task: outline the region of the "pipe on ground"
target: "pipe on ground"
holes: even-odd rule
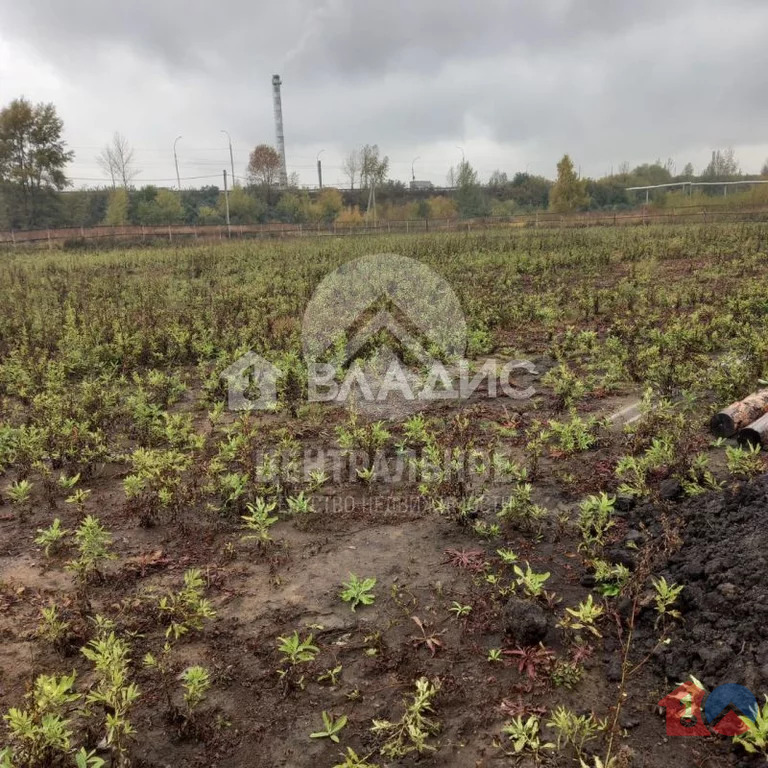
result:
[[[740,430],[737,436],[737,440],[742,447],[749,446],[760,446],[763,448],[768,448],[768,412],[760,418],[746,427]]]
[[[741,430],[755,422],[768,412],[768,389],[759,391],[740,401],[734,403],[714,415],[710,421],[710,429],[715,436],[727,438],[731,437]]]

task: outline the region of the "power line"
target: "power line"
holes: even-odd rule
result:
[[[72,181],[96,181],[108,183],[112,184],[112,180],[108,178],[84,177],[67,177]],[[181,181],[188,180],[195,180],[210,179],[214,178],[218,179],[220,175],[216,174],[214,175],[195,176],[187,177],[181,177]],[[153,182],[176,181],[176,177],[170,177],[168,178],[142,178],[136,180],[143,182]]]

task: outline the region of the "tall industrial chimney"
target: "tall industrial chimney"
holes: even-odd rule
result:
[[[273,91],[273,101],[276,135],[277,151],[280,157],[281,164],[279,181],[281,187],[287,187],[288,182],[285,151],[281,99],[281,79],[279,74],[275,74],[272,79]]]

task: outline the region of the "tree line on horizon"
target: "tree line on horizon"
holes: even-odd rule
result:
[[[624,210],[645,200],[625,188],[685,181],[716,181],[753,178],[742,174],[732,149],[716,150],[709,165],[698,174],[689,162],[678,175],[673,161],[647,163],[631,169],[627,163],[602,179],[581,178],[568,154],[559,161],[555,180],[519,171],[510,178],[504,171],[496,170],[484,184],[476,171],[465,159],[449,172],[451,192],[438,194],[411,190],[402,182],[389,178],[389,161],[374,144],[350,151],[342,167],[350,186],[342,191],[330,186],[312,193],[300,189],[295,175],[285,188],[279,186],[280,157],[273,147],[260,143],[249,155],[245,184],[235,183],[228,195],[230,222],[239,225],[273,221],[316,224],[360,224],[372,220],[436,219],[462,217],[504,216],[543,210],[565,213],[589,210]],[[224,224],[227,206],[221,189],[214,185],[179,191],[149,184],[137,187],[140,174],[134,150],[124,136],[116,132],[96,160],[111,182],[97,188],[73,190],[65,168],[75,157],[62,138],[63,124],[53,104],[34,104],[21,97],[0,110],[0,230],[112,225]],[[761,188],[731,196],[731,202],[768,202],[768,190]],[[654,193],[654,205],[677,202],[682,196],[680,192]],[[712,200],[723,192],[713,187],[696,194]],[[768,177],[768,161],[761,174]]]

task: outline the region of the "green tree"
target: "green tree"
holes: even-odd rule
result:
[[[490,174],[488,185],[488,191],[499,197],[504,192],[509,183],[508,177],[506,173],[497,169]]]
[[[320,193],[314,206],[318,220],[330,223],[334,221],[341,211],[343,206],[343,202],[341,194],[338,189],[332,188],[324,188]]]
[[[279,177],[281,162],[280,156],[274,148],[265,144],[260,144],[251,152],[247,169],[248,177],[250,182],[264,188],[267,204],[271,204],[271,190],[276,184]]]
[[[497,217],[504,217],[513,215],[516,211],[516,204],[514,200],[509,199],[505,200],[493,200],[490,207],[490,215]]]
[[[488,214],[489,208],[479,184],[477,173],[468,162],[462,161],[459,165],[456,179],[457,183],[457,189],[456,200],[460,217],[465,218],[484,216]]]
[[[509,188],[509,196],[521,209],[547,209],[549,202],[549,196],[552,182],[540,176],[535,176],[522,172],[517,172],[514,177]]]
[[[586,188],[589,195],[590,205],[591,209],[619,209],[629,207],[630,203],[628,196],[623,185],[614,178],[609,176],[595,181],[591,180],[586,180]]]
[[[628,186],[636,186],[657,185],[671,182],[673,178],[668,166],[662,165],[660,159],[653,163],[646,163],[638,166],[632,171],[627,180]]]
[[[91,226],[88,220],[91,206],[91,201],[94,196],[93,191],[85,190],[78,190],[76,191],[67,191],[60,196],[59,207],[59,215],[58,219],[61,226]]]
[[[202,225],[217,225],[223,223],[223,219],[217,207],[204,205],[198,209],[198,223]]]
[[[444,196],[434,196],[428,199],[430,214],[430,218],[437,219],[451,219],[457,217],[457,208],[455,200]]]
[[[0,230],[8,230],[14,228],[14,210],[13,197],[14,197],[12,185],[6,183],[0,182]]]
[[[105,217],[104,224],[108,226],[123,226],[129,224],[129,210],[130,202],[128,193],[125,188],[116,188],[110,194]]]
[[[63,124],[53,104],[40,103],[35,105],[23,97],[14,101],[0,111],[0,182],[5,182],[18,191],[22,211],[16,211],[13,218],[24,226],[42,226],[44,215],[50,216],[54,199],[53,192],[64,189],[70,184],[63,170],[75,155],[67,149],[62,137]]]
[[[300,194],[293,192],[289,192],[282,195],[276,206],[276,211],[278,216],[281,221],[296,223],[303,223],[308,221],[311,203],[305,193]]]
[[[740,175],[740,168],[733,149],[729,147],[724,150],[716,150],[712,152],[712,158],[710,163],[704,171],[702,175],[706,178],[715,179],[730,178]]]
[[[551,210],[560,213],[566,213],[584,209],[589,205],[589,197],[586,190],[586,183],[577,177],[571,158],[566,153],[557,165],[558,177],[550,192],[549,198]]]
[[[139,223],[151,226],[177,224],[184,220],[184,209],[177,193],[168,189],[159,189],[152,200],[142,200],[137,207],[137,216]]]
[[[162,223],[173,224],[180,223],[184,218],[184,210],[179,195],[174,191],[167,189],[160,189],[157,194],[154,203],[157,208],[158,216]]]
[[[257,223],[263,221],[266,216],[266,207],[262,201],[256,198],[241,187],[234,187],[229,193],[230,223],[235,224],[242,224]],[[226,203],[222,192],[217,207],[220,214],[224,219],[226,212]]]

